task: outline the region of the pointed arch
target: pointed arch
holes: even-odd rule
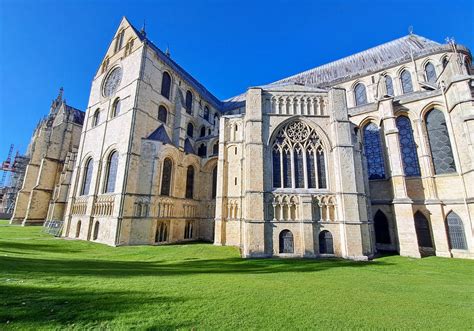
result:
[[[168,113],[168,112],[165,106],[161,105],[160,105],[158,109],[158,120],[164,123],[165,124],[167,123]]]
[[[437,77],[436,71],[434,66],[431,62],[427,62],[425,65],[424,69],[425,73],[425,78],[427,82],[432,83],[436,83]]]
[[[392,242],[390,237],[390,233],[388,220],[384,213],[382,211],[378,210],[375,214],[374,219],[374,226],[376,243],[381,244],[391,244]]]
[[[404,170],[405,176],[419,176],[421,175],[418,158],[417,150],[413,135],[413,132],[410,119],[406,116],[402,115],[396,118],[396,125],[398,130],[400,147],[402,159]]]
[[[192,114],[193,102],[193,94],[189,89],[186,93],[185,102],[185,107],[186,111],[188,114]]]
[[[390,75],[386,75],[384,76],[385,80],[385,88],[386,86],[387,95],[392,96],[396,95],[395,94],[394,92],[393,81]]]
[[[356,106],[364,105],[368,103],[367,96],[366,88],[364,84],[362,83],[357,83],[354,88],[355,102]]]
[[[104,193],[111,193],[115,192],[116,180],[118,168],[118,158],[119,156],[117,151],[112,151],[107,159],[105,177]]]
[[[121,100],[120,98],[116,98],[113,103],[112,110],[112,118],[118,116],[120,114],[121,108]]]
[[[417,211],[414,216],[415,227],[417,238],[418,246],[421,248],[428,248],[432,249],[433,245],[431,227],[429,222],[425,215],[419,211]]]
[[[412,81],[411,74],[407,69],[403,69],[400,74],[400,80],[402,88],[402,90],[404,94],[408,93],[413,92],[413,85]]]
[[[171,85],[171,77],[169,73],[165,71],[164,70],[162,78],[161,91],[161,95],[168,99],[170,99]]]
[[[189,199],[193,199],[194,187],[194,183],[195,171],[193,166],[191,165],[187,167],[186,184],[185,198]]]
[[[186,131],[187,135],[191,138],[193,138],[194,132],[194,126],[190,121],[187,126],[187,130]]]
[[[333,239],[331,232],[327,230],[324,230],[320,232],[318,237],[319,241],[319,253],[322,254],[334,254]]]
[[[81,194],[79,195],[89,195],[90,186],[92,178],[93,170],[93,160],[91,157],[86,160],[85,165],[83,172],[83,176],[81,188]]]
[[[368,179],[385,179],[385,168],[384,157],[382,147],[380,129],[375,123],[371,122],[364,126],[363,134],[364,150],[366,158],[367,163]]]
[[[468,248],[465,234],[464,227],[462,220],[453,210],[446,216],[446,222],[448,233],[449,243],[450,249],[456,249],[467,250]]]
[[[294,240],[292,232],[290,230],[284,229],[286,230],[281,231],[279,235],[279,253],[288,254],[293,254],[294,252]]]
[[[172,195],[171,194],[171,184],[172,180],[173,164],[170,158],[165,158],[163,162],[162,174],[161,181],[161,195],[168,196]]]
[[[443,112],[435,108],[426,113],[425,118],[426,131],[427,133],[433,166],[436,174],[443,174],[456,172],[456,168],[447,126]]]

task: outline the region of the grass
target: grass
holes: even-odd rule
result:
[[[216,247],[209,244],[127,247],[114,248],[88,242],[58,239],[41,233],[41,228],[10,226],[4,221],[0,221],[0,330],[11,329],[141,329],[285,329],[334,328],[461,329],[471,329],[474,324],[474,261],[438,258],[412,259],[395,256],[386,256],[370,262],[355,262],[340,260],[300,260],[266,259],[243,260],[239,257],[237,249],[230,247]]]

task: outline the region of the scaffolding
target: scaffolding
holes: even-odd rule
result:
[[[2,174],[0,176],[0,218],[9,218],[12,216],[15,205],[16,197],[22,186],[27,164],[30,161],[28,157],[20,155],[17,150],[15,157],[12,158],[14,147],[11,143],[6,160],[2,162],[1,167]]]

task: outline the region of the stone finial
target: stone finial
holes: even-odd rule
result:
[[[145,36],[146,38],[146,22],[144,19],[143,24],[143,25],[140,31],[140,32],[144,38]]]

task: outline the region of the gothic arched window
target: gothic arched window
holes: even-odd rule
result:
[[[194,181],[194,167],[192,166],[188,166],[187,171],[186,182],[186,186],[185,197],[188,199],[193,199]]]
[[[418,212],[420,211],[416,212],[414,216],[415,228],[417,236],[418,246],[421,247],[429,248],[433,248],[433,244],[432,240],[431,229],[429,222],[425,216],[420,212]]]
[[[391,96],[395,96],[394,91],[392,78],[388,75],[386,75],[385,78],[385,83],[387,94],[387,95]]]
[[[434,66],[432,63],[428,62],[425,66],[425,69],[426,81],[430,83],[435,83],[437,78],[436,71]]]
[[[168,72],[164,72],[163,75],[162,80],[161,91],[161,95],[167,98],[168,99],[170,98],[171,84],[171,77]]]
[[[166,124],[167,122],[168,111],[167,110],[163,105],[160,105],[158,111],[158,120]]]
[[[122,47],[123,43],[124,34],[124,30],[122,29],[117,35],[115,43],[114,53],[118,52]]]
[[[193,237],[193,221],[186,221],[184,235],[184,239],[192,239]]]
[[[461,219],[455,212],[451,211],[447,216],[446,219],[448,231],[450,248],[453,249],[459,249],[466,250],[468,249],[466,240],[465,235],[463,223]]]
[[[77,238],[79,238],[81,229],[81,221],[80,219],[77,223],[76,227],[76,231],[75,236]]]
[[[170,195],[171,183],[172,171],[173,165],[172,167],[172,162],[170,159],[166,158],[163,163],[162,177],[161,186],[161,195],[169,196]]]
[[[217,165],[216,165],[213,170],[212,175],[212,194],[211,198],[216,198],[217,188]]]
[[[121,106],[121,100],[118,98],[116,98],[113,104],[112,109],[112,117],[115,117],[119,115],[120,114]]]
[[[187,135],[192,138],[194,133],[194,125],[192,123],[188,123],[187,128]]]
[[[400,76],[400,77],[402,88],[403,93],[408,93],[413,92],[413,87],[412,82],[411,75],[408,70],[403,70]]]
[[[105,188],[104,193],[108,193],[115,192],[115,188],[116,180],[118,165],[118,153],[119,152],[115,151],[114,152],[110,154],[108,159],[107,162],[106,175]]]
[[[364,133],[363,137],[364,145],[364,149],[367,162],[367,167],[368,175],[369,179],[381,179],[385,178],[385,172],[383,154],[381,143],[380,129],[377,125],[373,123],[368,123],[364,128]]]
[[[288,230],[283,230],[279,235],[279,253],[294,253],[294,241],[292,232]]]
[[[213,146],[213,155],[217,155],[219,150],[219,142],[217,141]]]
[[[426,123],[426,127],[431,153],[435,174],[442,174],[456,172],[455,164],[449,136],[445,119],[442,111],[435,109],[430,110],[425,117]]]
[[[363,105],[367,104],[367,97],[365,85],[361,84],[363,83],[359,83],[355,86],[354,90],[355,96],[356,106]]]
[[[388,221],[384,213],[379,210],[378,210],[375,215],[374,220],[374,226],[376,241],[376,243],[385,244],[390,244],[391,242]]]
[[[92,158],[89,158],[86,163],[83,174],[83,178],[81,191],[81,195],[88,195],[89,193],[92,176],[93,170],[93,162]]]
[[[100,116],[101,112],[100,109],[97,109],[94,114],[93,117],[93,121],[92,126],[94,127],[100,124]]]
[[[186,111],[188,114],[192,114],[192,113],[193,95],[191,91],[188,90],[186,93],[185,104]]]
[[[209,121],[210,111],[207,105],[206,107],[205,105],[204,110],[204,119],[208,121]]]
[[[301,121],[295,121],[286,125],[278,131],[273,141],[272,150],[273,176],[273,188],[316,188],[320,189],[327,188],[326,181],[326,167],[323,147],[317,134],[313,128]]]
[[[202,126],[200,130],[200,137],[204,137],[206,134],[206,130],[204,126]]]
[[[413,136],[413,132],[409,118],[405,116],[399,116],[396,120],[396,125],[398,129],[399,133],[399,137],[401,153],[404,168],[404,172],[406,176],[420,176],[420,169],[419,165],[417,152],[416,147]]]

